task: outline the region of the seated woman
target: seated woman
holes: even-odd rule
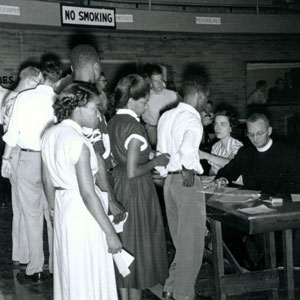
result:
[[[45,193],[50,206],[54,212],[54,300],[118,300],[112,253],[121,251],[122,245],[107,215],[108,205],[99,188],[94,184],[98,166],[96,155],[90,142],[83,136],[82,127],[94,128],[97,124],[97,92],[77,84],[72,84],[63,90],[54,104],[54,112],[57,118],[58,124],[48,129],[42,139],[43,179]]]
[[[128,213],[128,218],[120,235],[124,248],[136,258],[130,267],[131,273],[123,279],[117,272],[117,284],[120,289],[121,300],[131,299],[141,299],[141,290],[152,287],[159,283],[164,284],[168,274],[168,269],[166,245],[161,209],[150,171],[156,166],[167,166],[169,159],[166,154],[157,155],[150,161],[149,156],[151,149],[144,126],[140,122],[140,117],[145,111],[149,97],[150,87],[141,76],[133,74],[127,76],[119,81],[115,91],[115,99],[117,106],[117,114],[108,122],[108,129],[111,141],[112,152],[117,165],[113,171],[115,194]]]
[[[219,140],[218,142],[214,144],[212,148],[211,153],[209,153],[199,150],[201,160],[202,159],[206,159],[211,166],[209,174],[215,176],[219,169],[225,166],[230,160],[234,158],[238,151],[243,145],[241,142],[231,136],[232,131],[233,131],[237,124],[237,120],[232,112],[228,109],[224,109],[216,112],[215,117],[214,128],[216,136]]]

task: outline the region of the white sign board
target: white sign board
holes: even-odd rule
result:
[[[14,6],[0,5],[0,14],[11,15],[21,16],[20,15],[20,8],[18,6]]]
[[[115,9],[111,8],[87,7],[82,7],[65,5],[61,5],[61,21],[62,25],[71,25],[90,26],[105,27],[111,28],[115,28],[116,24],[115,19]]]
[[[221,18],[219,17],[202,17],[196,16],[195,19],[196,24],[209,25],[221,25]]]
[[[133,15],[131,14],[116,14],[116,22],[119,23],[133,23]]]

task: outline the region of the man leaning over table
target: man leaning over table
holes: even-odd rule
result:
[[[185,79],[183,85],[183,91],[184,97],[183,101],[179,103],[177,107],[166,112],[162,116],[158,124],[158,138],[157,151],[170,154],[170,161],[167,167],[159,170],[162,176],[167,176],[164,185],[164,196],[168,222],[171,234],[176,250],[175,257],[169,270],[169,276],[165,284],[163,291],[163,297],[167,299],[186,300],[191,300],[195,297],[194,286],[197,275],[201,266],[204,248],[204,241],[206,229],[206,212],[204,195],[198,191],[203,189],[199,175],[203,173],[198,152],[203,132],[200,113],[205,107],[209,93],[208,88],[208,81],[205,76],[195,75]]]
[[[250,145],[242,147],[234,158],[224,167],[217,173],[214,184],[217,185],[227,184],[235,180],[242,174],[244,188],[247,189],[260,191],[264,194],[275,196],[288,195],[294,193],[300,193],[300,161],[299,152],[294,148],[275,141],[271,138],[272,130],[269,119],[265,114],[257,113],[253,113],[248,117],[247,122],[248,137],[251,143]],[[243,241],[249,241],[250,237],[243,236]],[[280,259],[281,247],[276,247],[279,253],[278,258]],[[259,262],[257,260],[252,267],[256,268]],[[246,243],[248,249],[250,245]]]

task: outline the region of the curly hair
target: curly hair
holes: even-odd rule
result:
[[[57,122],[59,123],[65,119],[68,119],[72,114],[74,110],[78,107],[82,107],[86,106],[93,96],[100,96],[96,88],[89,84],[79,84],[75,83],[68,86],[63,90],[57,98],[53,105],[54,113],[57,118]]]
[[[127,104],[130,98],[134,100],[138,100],[143,97],[147,97],[145,96],[150,93],[150,86],[140,75],[134,74],[130,74],[119,81],[115,90],[115,99],[116,107],[119,108],[124,108]]]
[[[58,81],[61,78],[62,74],[62,70],[59,61],[55,60],[48,60],[43,62],[41,67],[42,73],[45,79],[49,79],[50,81],[54,83]]]
[[[234,133],[235,133],[235,129],[237,128],[238,124],[238,120],[236,115],[235,112],[229,109],[223,108],[224,109],[217,110],[215,114],[215,119],[218,116],[223,116],[227,117],[231,128]]]

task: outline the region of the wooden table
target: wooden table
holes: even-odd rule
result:
[[[284,201],[281,207],[273,207],[275,212],[261,213],[249,215],[239,210],[240,208],[255,206],[265,203],[260,200],[252,202],[222,202],[218,201],[219,196],[211,194],[206,194],[207,210],[207,216],[211,218],[212,222],[212,239],[213,253],[214,275],[214,282],[217,299],[226,299],[226,296],[241,294],[246,292],[264,290],[269,290],[269,299],[278,299],[278,291],[279,283],[278,270],[276,266],[276,259],[274,231],[282,231],[284,274],[285,286],[287,295],[286,298],[290,300],[295,299],[294,290],[293,248],[292,237],[292,229],[300,228],[300,202]],[[235,274],[225,275],[224,270],[223,247],[221,223],[225,224],[245,233],[252,234],[263,233],[265,238],[264,244],[266,264],[267,269],[262,271],[257,271]]]

